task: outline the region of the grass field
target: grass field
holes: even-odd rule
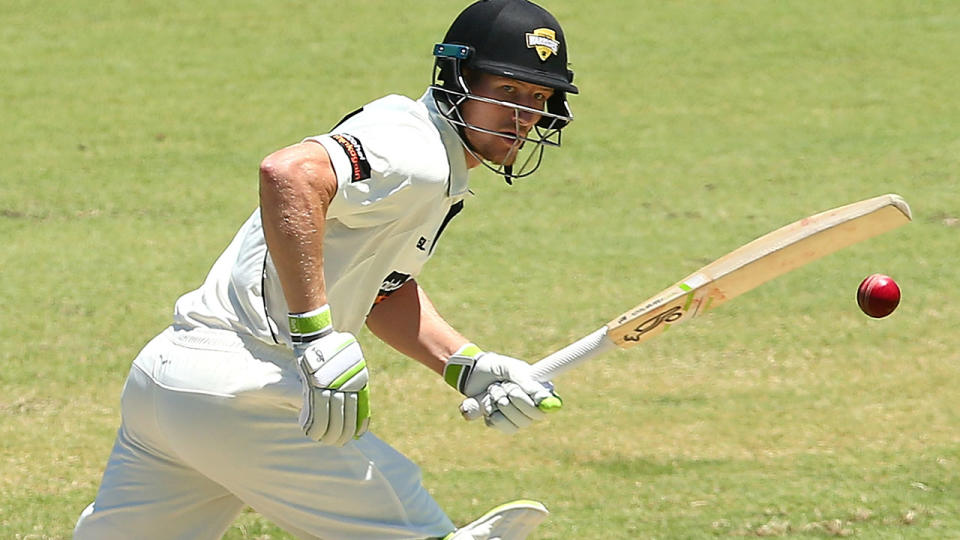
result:
[[[547,422],[510,439],[458,419],[456,395],[421,367],[361,335],[371,364],[375,431],[422,465],[426,483],[454,521],[463,523],[497,503],[522,496],[543,500],[553,512],[536,539],[762,537],[960,538],[960,268],[960,3],[946,0],[740,1],[543,0],[564,24],[581,93],[570,101],[577,118],[538,175],[511,188],[486,171],[474,174],[472,198],[420,279],[448,320],[483,347],[533,359],[564,345],[718,256],[776,227],[826,208],[892,191],[912,204],[915,223],[798,270],[642,347],[613,354],[556,381],[566,406]],[[330,128],[344,113],[388,92],[419,96],[430,79],[430,49],[465,3],[446,0],[277,2],[0,0],[0,141],[4,163],[0,178],[0,538],[69,538],[76,516],[93,497],[119,421],[119,392],[130,362],[141,346],[169,322],[174,298],[200,284],[209,266],[256,204],[256,165],[267,152]],[[854,296],[860,279],[872,272],[891,273],[903,287],[903,304],[890,318],[875,321],[858,312]],[[290,538],[254,512],[244,512],[226,538]]]

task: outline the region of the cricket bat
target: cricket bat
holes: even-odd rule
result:
[[[712,262],[635,307],[613,319],[599,329],[533,364],[535,379],[546,382],[592,358],[616,348],[627,349],[660,335],[674,326],[701,315],[738,296],[792,270],[837,251],[910,222],[913,216],[907,202],[897,194],[887,194],[828,210],[797,221],[758,238]],[[479,405],[474,399],[466,399],[460,407],[464,417],[469,419],[479,417]]]

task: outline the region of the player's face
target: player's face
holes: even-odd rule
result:
[[[478,154],[486,160],[497,164],[512,165],[522,144],[516,137],[525,137],[540,119],[541,115],[530,111],[515,109],[511,107],[471,99],[466,101],[461,107],[463,117],[467,124],[492,132],[488,133],[474,129],[465,130],[467,139]],[[553,89],[496,75],[476,72],[471,78],[470,90],[472,94],[496,100],[515,104],[539,111],[543,111],[547,101],[553,93]]]

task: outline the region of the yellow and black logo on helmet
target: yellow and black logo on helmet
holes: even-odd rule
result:
[[[558,54],[560,43],[556,38],[556,32],[548,28],[538,28],[526,34],[526,47],[535,49],[541,60],[545,61],[549,58],[551,54]]]

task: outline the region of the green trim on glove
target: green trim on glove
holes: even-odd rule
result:
[[[319,308],[303,313],[288,313],[288,320],[292,341],[297,342],[308,342],[323,336],[329,333],[333,330],[332,325],[332,318],[329,305],[324,305]]]
[[[462,356],[471,358],[475,360],[483,351],[476,345],[471,343],[467,343],[458,350],[453,356]]]
[[[558,396],[554,395],[554,396],[549,397],[542,400],[537,405],[537,407],[545,412],[553,412],[558,410],[562,408],[562,401]]]
[[[362,433],[353,438],[358,439],[368,430],[365,424],[369,424],[371,417],[370,397],[369,386],[367,385],[362,388],[357,394],[358,398],[357,419],[357,432]]]
[[[355,376],[359,372],[366,368],[365,360],[356,364],[347,371],[340,375],[338,378],[331,382],[328,388],[339,390],[343,385]]]
[[[450,386],[462,393],[464,393],[463,387],[471,372],[472,371],[477,359],[483,352],[479,347],[472,343],[467,343],[460,348],[448,359],[443,371],[443,378]]]
[[[466,365],[455,365],[448,361],[443,372],[443,377],[447,384],[451,386],[455,389],[459,390],[459,383],[463,370],[468,369]]]

